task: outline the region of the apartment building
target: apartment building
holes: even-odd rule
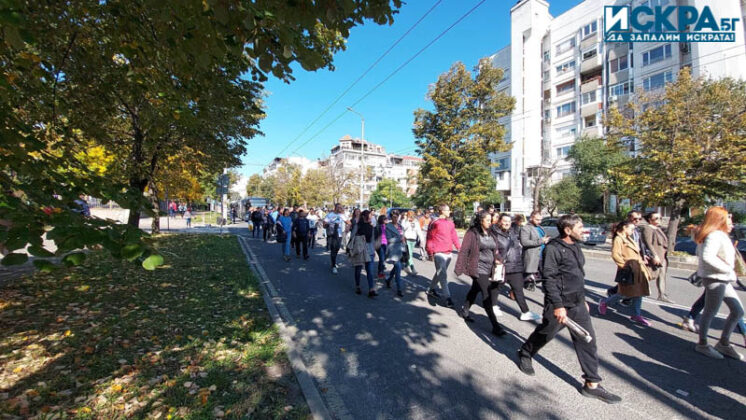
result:
[[[370,195],[376,188],[379,182],[384,179],[394,179],[402,190],[409,196],[413,195],[417,188],[417,176],[422,159],[416,157],[387,153],[383,146],[346,135],[339,139],[339,144],[332,147],[329,157],[321,161],[321,166],[330,166],[336,170],[342,170],[356,174],[355,180],[359,183],[358,175],[362,172],[362,168],[367,168],[364,173],[364,203],[368,201]]]
[[[491,159],[497,164],[493,171],[498,188],[506,197],[505,210],[528,212],[532,209],[532,185],[538,169],[555,166],[554,181],[572,173],[566,153],[579,136],[604,136],[602,123],[604,112],[612,105],[622,106],[640,92],[654,92],[675,79],[680,68],[690,67],[694,76],[746,78],[746,52],[743,21],[739,22],[735,42],[674,43],[670,42],[612,43],[603,41],[603,6],[618,5],[660,7],[689,5],[701,9],[708,5],[716,17],[746,17],[744,0],[705,1],[701,0],[586,0],[555,18],[549,14],[549,2],[542,0],[520,0],[511,9],[511,43],[492,56],[493,63],[504,70],[505,76],[497,88],[517,98],[514,113],[503,119],[507,129],[505,140],[513,146],[509,152],[494,154]],[[670,20],[675,24],[675,15]]]

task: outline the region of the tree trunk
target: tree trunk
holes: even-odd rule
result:
[[[674,204],[672,208],[671,216],[669,221],[667,233],[668,241],[668,249],[673,252],[676,242],[678,229],[684,204],[684,200],[677,200]]]
[[[146,186],[148,182],[146,179],[138,179],[138,177],[130,178],[130,191],[138,193],[138,197],[142,197]],[[139,208],[134,208],[130,210],[128,221],[128,225],[138,228],[140,219],[141,213]]]
[[[155,182],[151,182],[150,185],[151,194],[150,197],[152,207],[154,212],[154,216],[152,220],[151,227],[151,233],[156,234],[160,233],[160,219],[159,212],[160,212],[158,196],[155,184]]]

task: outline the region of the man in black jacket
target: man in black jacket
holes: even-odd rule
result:
[[[542,274],[544,279],[545,299],[542,323],[529,337],[518,352],[518,364],[521,371],[529,375],[534,375],[532,359],[565,325],[566,319],[570,318],[588,331],[593,339],[590,343],[571,335],[575,350],[584,374],[585,383],[581,391],[582,395],[609,403],[617,403],[621,401],[620,397],[609,392],[599,385],[601,379],[598,373],[598,361],[596,339],[584,293],[584,257],[578,242],[582,240],[583,225],[580,217],[576,215],[563,215],[558,222],[559,238],[552,239],[546,246],[542,260]]]

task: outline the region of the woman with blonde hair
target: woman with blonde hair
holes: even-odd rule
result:
[[[737,278],[735,270],[735,256],[736,250],[731,241],[729,235],[733,228],[733,223],[726,209],[720,206],[708,208],[704,220],[695,237],[697,245],[698,268],[697,274],[702,280],[705,291],[705,307],[700,321],[699,334],[699,343],[694,347],[696,351],[712,358],[721,359],[725,356],[742,361],[744,357],[734,349],[730,342],[730,336],[739,320],[744,316],[744,309],[732,284]],[[726,320],[720,339],[714,348],[707,343],[708,331],[711,323],[724,301],[728,307],[730,312]]]

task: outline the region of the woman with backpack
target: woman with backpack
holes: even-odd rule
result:
[[[374,240],[374,229],[371,223],[371,211],[365,210],[361,214],[359,221],[353,226],[351,234],[351,242],[349,246],[351,263],[354,267],[355,278],[356,294],[362,294],[360,284],[363,266],[365,267],[368,284],[368,297],[372,298],[378,295],[375,289],[375,281],[373,271],[375,257]]]
[[[493,281],[499,255],[498,248],[498,240],[496,232],[490,228],[492,217],[489,212],[482,210],[476,215],[472,224],[464,236],[458,255],[454,271],[456,275],[466,274],[472,278],[472,284],[462,308],[457,313],[467,321],[473,322],[469,310],[474,303],[478,294],[482,293],[482,305],[492,325],[492,333],[499,337],[506,335],[505,331],[497,320],[493,307],[496,301],[500,283]]]
[[[637,241],[633,237],[635,226],[634,221],[626,220],[617,224],[613,229],[612,250],[611,255],[618,268],[615,280],[619,285],[618,292],[607,299],[603,298],[599,302],[598,313],[605,316],[608,306],[616,302],[624,297],[631,298],[633,314],[629,320],[644,326],[651,326],[650,321],[641,316],[641,308],[643,297],[650,295],[649,282],[651,278]]]

